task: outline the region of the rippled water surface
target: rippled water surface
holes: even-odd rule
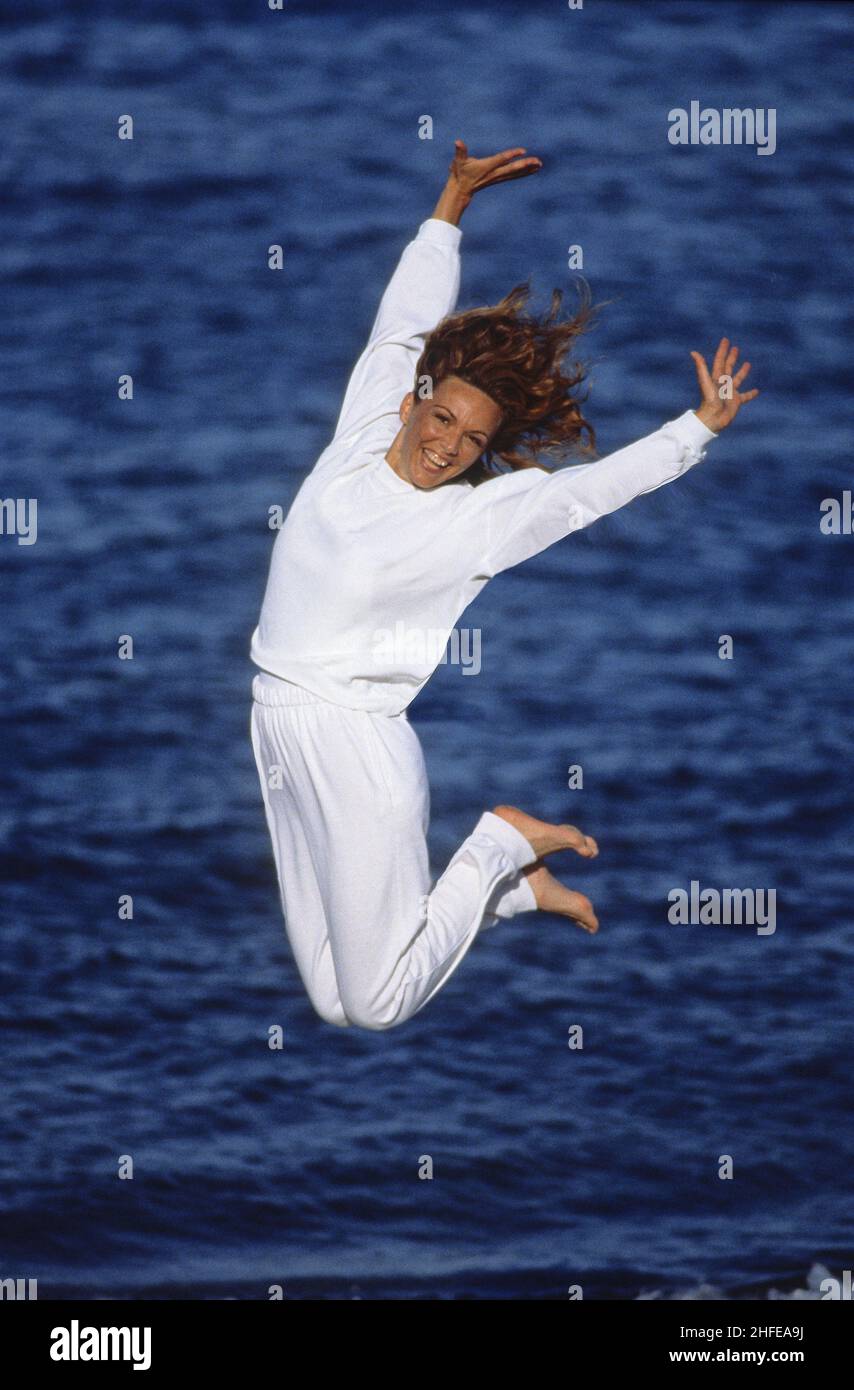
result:
[[[560,6],[246,6],[181,1],[167,6],[6,6],[0,65],[3,317],[0,321],[2,496],[39,499],[37,544],[0,537],[0,855],[3,869],[2,1277],[38,1277],[40,1296],[264,1297],[274,1281],[291,1297],[561,1297],[577,1282],[589,1297],[673,1296],[711,1284],[725,1296],[806,1288],[811,1269],[852,1267],[851,1003],[853,979],[851,796],[854,536],[821,534],[820,503],[850,487],[851,6],[724,3]],[[257,618],[271,545],[267,507],[287,503],[326,441],[387,274],[433,202],[458,133],[478,153],[522,142],[544,158],[542,176],[489,193],[466,214],[462,304],[491,302],[529,274],[539,295],[571,282],[566,247],[578,242],[596,299],[611,301],[585,347],[593,370],[588,410],[605,454],[697,403],[689,349],[710,352],[722,333],[744,346],[762,393],[693,473],[494,581],[461,621],[481,631],[481,674],[443,665],[409,712],[425,748],[432,788],[431,856],[437,875],[484,808],[505,800],[584,825],[603,851],[572,880],[595,900],[603,930],[592,940],[551,918],[522,917],[482,937],[443,992],[407,1026],[384,1033],[331,1030],[312,1014],[287,948],[249,738],[249,636]],[[777,149],[669,146],[666,113],[691,102],[777,110]],[[690,884],[777,890],[777,931],[668,924],[667,893]],[[270,243],[285,247],[283,273],[265,268]],[[134,142],[115,138],[121,115],[134,115]],[[133,635],[134,661],[116,660],[120,635]],[[116,1179],[120,1155],[133,1156],[134,1181]],[[416,138],[421,114],[434,117],[434,141]],[[115,394],[123,372],[135,379],[132,403]],[[583,792],[566,787],[572,763],[584,766]],[[584,1026],[584,1051],[566,1047],[571,1025]],[[133,921],[118,920],[120,895],[133,895]],[[732,1155],[734,1180],[718,1179],[719,1156]],[[720,635],[733,636],[734,660],[718,658]],[[416,1177],[423,1154],[433,1157],[433,1182]]]

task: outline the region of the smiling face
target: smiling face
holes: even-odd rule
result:
[[[400,416],[403,424],[386,456],[387,461],[398,475],[413,486],[430,489],[463,473],[478,460],[498,430],[502,417],[500,409],[492,399],[480,390],[456,377],[448,376],[440,382],[431,398],[419,400],[410,392],[401,403]]]

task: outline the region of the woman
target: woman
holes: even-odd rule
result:
[[[489,579],[696,465],[712,440],[758,392],[739,392],[751,364],[740,366],[729,399],[721,399],[714,383],[735,366],[738,350],[722,338],[710,374],[702,355],[692,351],[703,402],[629,447],[591,463],[551,472],[535,465],[537,454],[563,450],[592,432],[570,393],[583,377],[564,368],[563,355],[590,318],[588,302],[570,322],[558,323],[559,293],[542,322],[522,312],[527,291],[520,285],[496,306],[453,315],[459,284],[459,220],[476,191],[537,172],[542,162],[517,148],[476,160],[458,139],[447,183],[433,213],[406,248],[382,299],[369,340],[350,377],[333,439],[303,482],[276,539],[264,602],[250,651],[255,665],[251,729],[289,939],[306,992],[318,1014],[330,1024],[380,1030],[401,1024],[423,1008],[456,969],[481,928],[535,908],[564,915],[591,933],[599,926],[590,901],[551,876],[543,857],[567,849],[589,859],[598,853],[596,841],[573,826],[549,824],[508,805],[485,811],[431,888],[426,841],[430,796],[420,744],[405,711],[438,664],[443,649],[423,640],[426,633],[450,635],[458,619]]]

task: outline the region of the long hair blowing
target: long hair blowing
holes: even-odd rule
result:
[[[575,394],[586,378],[586,367],[579,362],[565,360],[573,343],[593,322],[600,306],[592,305],[589,284],[579,276],[579,306],[573,317],[559,321],[563,293],[554,289],[549,310],[540,319],[525,310],[531,293],[529,281],[519,284],[494,306],[477,308],[445,317],[428,336],[416,368],[416,400],[418,381],[429,376],[433,390],[444,378],[452,375],[480,389],[493,400],[502,412],[501,422],[487,449],[464,475],[471,483],[481,483],[503,471],[495,466],[496,459],[513,470],[542,465],[542,455],[559,462],[576,446],[586,453],[595,452],[595,430],[583,416]]]

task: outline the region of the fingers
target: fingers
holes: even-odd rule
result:
[[[759,393],[758,388],[742,394],[738,389],[749,373],[752,365],[749,361],[745,361],[733,377],[733,373],[740,349],[735,345],[728,346],[728,340],[724,338],[720,343],[716,357],[716,364],[719,356],[723,355],[722,371],[715,373],[715,380],[719,381],[724,374],[732,379],[732,385],[737,394],[737,399],[739,406],[755,398]]]
[[[690,354],[694,360],[701,388],[711,399],[717,399],[717,388],[724,376],[731,377],[733,387],[737,390],[750,372],[752,364],[748,361],[744,362],[733,376],[740,349],[724,336],[719,342],[710,373],[701,354],[694,351]],[[760,393],[755,389],[747,394],[738,393],[740,403],[752,399]]]
[[[715,399],[715,389],[704,358],[699,352],[693,350],[689,353],[694,361],[702,394],[707,399]]]
[[[542,162],[538,157],[530,156],[526,159],[519,158],[527,154],[526,147],[513,147],[504,150],[492,156],[480,158],[474,161],[487,173],[499,170],[504,166],[516,169],[525,164],[541,167]],[[466,159],[470,157],[467,147],[463,141],[459,139],[455,141],[455,157]],[[509,161],[516,161],[511,165]]]
[[[729,340],[724,336],[720,341],[714,357],[711,373],[713,379],[716,383],[724,371],[724,365],[729,345]]]
[[[527,154],[525,147],[518,147],[505,150],[491,157],[487,157],[482,161],[487,168],[496,168],[512,158]]]
[[[516,161],[508,165],[501,171],[486,175],[480,186],[485,187],[509,180],[527,176],[538,172],[542,166],[542,162],[538,159],[531,158]]]

